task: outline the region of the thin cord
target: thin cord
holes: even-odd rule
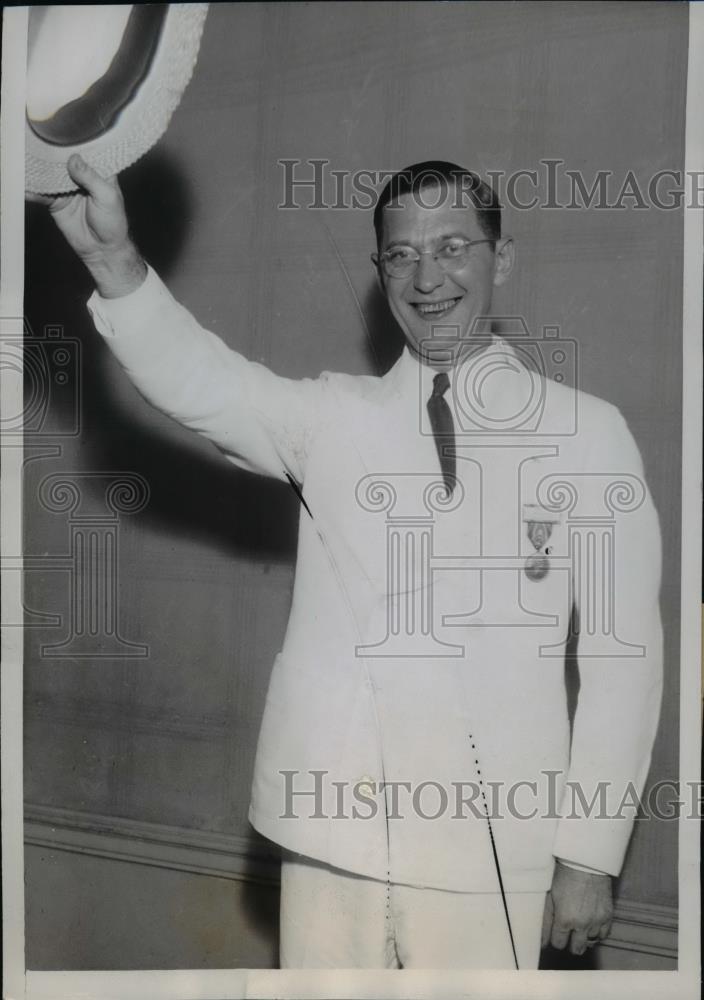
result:
[[[333,250],[336,259],[342,271],[346,283],[351,293],[359,315],[370,349],[374,358],[375,367],[378,374],[381,370],[381,363],[365,316],[358,297],[351,280],[336,242],[329,228],[326,223],[321,221]]]
[[[519,966],[512,928],[502,876],[498,855],[494,839],[493,830],[486,806],[486,801],[484,800],[485,811],[489,832],[491,845],[497,874],[502,901],[516,970],[519,971]]]

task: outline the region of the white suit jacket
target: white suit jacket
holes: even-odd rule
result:
[[[294,851],[370,877],[453,890],[497,891],[498,885],[492,838],[507,891],[547,890],[556,856],[616,875],[621,867],[633,824],[633,802],[647,776],[661,697],[662,644],[659,612],[660,542],[657,517],[644,480],[640,454],[622,417],[614,406],[533,373],[519,362],[527,345],[492,340],[480,357],[455,369],[446,398],[454,416],[458,482],[449,501],[442,489],[438,454],[425,411],[434,373],[406,352],[382,378],[323,373],[318,379],[289,380],[243,358],[197,323],[151,272],[141,288],[122,299],[89,301],[95,324],[138,389],[154,406],[213,441],[235,465],[299,484],[302,494],[295,589],[283,648],[274,663],[257,750],[250,820],[263,835]],[[572,733],[567,715],[564,657],[573,606],[579,617],[579,696]],[[525,561],[539,549],[549,562],[547,576],[530,579]]]

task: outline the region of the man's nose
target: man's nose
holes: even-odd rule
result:
[[[414,287],[425,294],[431,292],[436,288],[443,284],[445,277],[444,272],[437,261],[431,253],[425,253],[420,256],[414,278]]]

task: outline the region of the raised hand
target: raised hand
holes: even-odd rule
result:
[[[107,298],[117,297],[128,294],[140,286],[146,275],[146,266],[129,236],[129,227],[123,199],[116,177],[103,178],[76,153],[69,160],[67,166],[69,175],[79,187],[79,191],[68,195],[50,196],[27,195],[30,200],[46,203],[55,222],[69,244],[93,275],[100,294]]]

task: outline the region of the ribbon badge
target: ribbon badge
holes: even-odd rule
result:
[[[528,556],[524,568],[525,575],[532,581],[540,581],[548,575],[550,567],[548,543],[551,537],[554,524],[558,523],[560,517],[550,516],[549,512],[536,505],[526,505],[524,512],[524,519],[528,538],[536,551]]]

